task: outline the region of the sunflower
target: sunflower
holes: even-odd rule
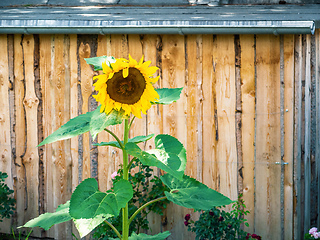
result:
[[[98,81],[94,84],[95,89],[98,93],[93,96],[101,105],[100,111],[109,114],[114,109],[118,111],[123,110],[128,117],[131,113],[136,117],[141,118],[141,113],[142,111],[145,115],[147,110],[151,107],[151,103],[159,99],[159,95],[155,90],[152,84],[159,80],[159,76],[153,79],[152,75],[159,69],[154,66],[149,67],[151,61],[143,62],[143,56],[138,63],[129,54],[129,60],[122,58],[117,59],[109,65],[106,62],[102,63],[103,74],[93,78]]]

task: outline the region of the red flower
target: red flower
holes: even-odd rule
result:
[[[211,210],[209,213],[210,216],[214,216],[214,214]]]
[[[190,220],[191,215],[190,214],[186,214],[185,217],[186,222],[187,221]]]
[[[189,222],[188,221],[184,221],[184,225],[187,226],[189,225]]]
[[[219,220],[220,222],[224,220],[225,219],[221,216],[220,215]]]

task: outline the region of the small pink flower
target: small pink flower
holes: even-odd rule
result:
[[[320,232],[315,232],[312,234],[315,239],[318,239],[320,236]]]
[[[314,227],[309,230],[309,234],[314,235],[312,234],[317,232],[317,228],[315,227]]]
[[[115,171],[115,172],[111,174],[111,179],[115,179],[115,178],[117,175],[117,171]]]

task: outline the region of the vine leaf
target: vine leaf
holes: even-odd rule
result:
[[[154,104],[162,104],[166,105],[175,102],[180,99],[180,96],[183,88],[162,88],[158,89],[155,89],[159,95],[159,101],[154,102]]]
[[[169,174],[167,174],[160,177],[162,181],[171,191],[165,193],[169,201],[171,201],[176,204],[188,208],[192,208],[196,210],[208,210],[214,207],[227,205],[234,202],[232,200],[220,193],[208,187],[204,184],[186,175],[184,175],[182,180],[176,178]]]

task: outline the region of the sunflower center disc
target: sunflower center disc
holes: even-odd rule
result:
[[[144,91],[146,86],[146,82],[143,75],[135,68],[129,68],[129,74],[127,78],[123,78],[122,70],[114,74],[112,78],[108,80],[107,85],[107,93],[109,94],[110,98],[117,102],[125,104],[133,104],[139,101]]]

